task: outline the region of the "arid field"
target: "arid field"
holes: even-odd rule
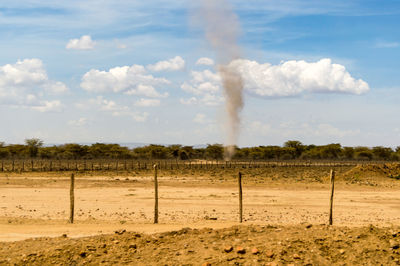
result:
[[[76,172],[75,189],[75,224],[69,224],[70,172],[52,172],[0,173],[0,264],[102,264],[165,265],[230,265],[288,265],[364,264],[371,265],[394,265],[399,263],[400,225],[400,168],[399,164],[378,164],[380,165],[338,166],[334,167],[336,175],[333,216],[333,226],[328,226],[330,188],[329,175],[331,167],[319,166],[266,167],[237,169],[183,169],[158,171],[159,189],[159,224],[153,224],[154,210],[153,170]],[[239,225],[237,176],[239,169],[243,175],[243,223]]]

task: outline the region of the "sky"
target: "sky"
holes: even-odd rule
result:
[[[199,9],[203,1],[168,0],[131,1],[121,0],[39,0],[1,0],[0,8],[0,140],[9,143],[23,143],[26,138],[40,138],[46,143],[148,143],[193,145],[225,142],[225,101],[218,69],[218,57],[206,38]],[[241,49],[241,57],[231,62],[241,74],[244,85],[244,106],[242,112],[238,146],[281,145],[288,140],[298,140],[306,144],[319,144],[340,143],[345,146],[400,146],[400,74],[400,2],[393,0],[267,0],[227,1],[218,0],[228,9],[232,9],[240,25],[238,43]]]

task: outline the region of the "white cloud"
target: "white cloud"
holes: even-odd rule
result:
[[[203,57],[203,58],[198,59],[198,62],[197,60],[196,65],[203,65],[210,66],[214,65],[214,60],[210,58]]]
[[[223,98],[221,94],[221,80],[219,75],[209,70],[205,70],[203,71],[192,71],[191,74],[192,79],[188,82],[184,82],[181,86],[182,90],[188,93],[196,95],[198,100],[195,102],[209,106],[215,106],[220,104],[223,102]],[[185,104],[185,100],[181,101],[181,103]]]
[[[159,106],[160,104],[160,100],[158,99],[147,99],[141,98],[141,99],[135,102],[135,106],[144,107],[148,107]]]
[[[183,58],[179,56],[177,56],[173,58],[166,61],[160,61],[153,65],[148,65],[147,68],[152,71],[158,72],[159,71],[176,71],[184,69],[185,65],[185,62]]]
[[[268,63],[260,64],[256,61],[244,60],[236,60],[231,63],[232,66],[236,67],[241,74],[243,78],[246,91],[254,95],[266,97],[282,97],[297,96],[304,93],[346,93],[359,95],[369,91],[369,87],[367,83],[360,79],[356,80],[347,72],[345,67],[341,65],[332,63],[331,59],[323,59],[314,63],[309,63],[305,61],[288,61],[274,66]]]
[[[79,127],[87,125],[88,119],[83,117],[81,118],[80,118],[77,120],[71,120],[67,123],[72,126]]]
[[[156,90],[153,86],[138,84],[135,89],[132,89],[125,92],[124,94],[129,95],[135,95],[144,96],[152,98],[157,98],[168,97],[169,94],[168,93],[164,93],[162,94],[156,91]]]
[[[196,97],[192,97],[188,99],[180,98],[180,103],[184,105],[194,105],[198,103],[198,99]]]
[[[66,49],[71,50],[69,49],[78,50],[91,50],[95,48],[96,42],[91,39],[91,36],[87,35],[83,35],[81,38],[77,39],[70,39],[66,46]]]
[[[270,97],[290,97],[313,93],[342,93],[359,95],[369,91],[369,85],[363,80],[353,78],[343,65],[337,64],[333,64],[330,59],[322,59],[313,63],[309,63],[305,61],[291,61],[283,62],[279,65],[261,64],[255,61],[245,60],[242,59],[231,62],[231,66],[237,69],[242,76],[244,83],[244,90],[253,96]],[[181,104],[196,103],[212,106],[218,105],[224,102],[221,91],[221,79],[219,75],[207,69],[203,71],[191,71],[191,80],[185,82],[181,85],[181,89],[186,92],[196,96],[195,99],[187,100],[181,99]]]
[[[97,110],[109,113],[113,116],[118,117],[124,116],[131,117],[134,121],[141,122],[145,122],[149,115],[147,112],[139,112],[131,109],[130,107],[119,104],[112,100],[106,99],[102,96],[98,96],[95,98],[90,99],[86,102],[76,103],[76,107],[83,110],[90,110],[97,109]]]
[[[147,112],[139,113],[141,112],[135,112],[131,114],[132,119],[136,121],[137,122],[145,122],[147,119],[149,115]]]
[[[66,93],[69,89],[64,83],[60,82],[50,82],[44,86],[44,88],[48,93],[53,94],[61,94]]]
[[[59,100],[55,100],[53,101],[45,101],[41,103],[37,106],[32,106],[32,109],[41,112],[61,112],[63,108],[63,106]]]
[[[170,84],[171,82],[164,78],[157,78],[147,73],[146,69],[140,65],[134,65],[130,66],[117,67],[109,69],[109,71],[102,71],[93,69],[86,73],[82,78],[81,86],[84,90],[97,93],[104,92],[113,92],[118,93],[123,92],[128,95],[136,95],[150,97],[168,97],[167,93],[162,94],[156,91],[155,86]]]
[[[34,58],[35,59],[27,59],[18,61],[14,64],[7,64],[3,66],[0,66],[0,104],[24,107],[31,107],[36,110],[43,111],[53,111],[61,107],[61,103],[58,101],[50,101],[43,98],[48,94],[57,94],[66,92],[68,89],[64,83],[57,81],[51,81],[48,77],[42,61]],[[57,107],[57,102],[59,103],[59,107]]]

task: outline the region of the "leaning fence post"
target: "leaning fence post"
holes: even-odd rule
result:
[[[239,172],[238,177],[239,196],[239,220],[241,224],[243,220],[243,213],[242,196],[242,174],[243,173]]]
[[[154,169],[154,177],[155,195],[155,200],[154,217],[154,224],[157,224],[158,222],[158,183],[157,170],[157,166],[155,163],[153,167]]]
[[[333,204],[334,190],[334,186],[335,172],[332,170],[331,169],[330,176],[331,189],[330,200],[330,204],[329,221],[329,225],[332,225],[333,223]]]
[[[73,172],[71,175],[70,192],[70,215],[69,222],[72,223],[74,222],[74,186],[75,178]]]

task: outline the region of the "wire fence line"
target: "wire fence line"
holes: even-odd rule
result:
[[[159,169],[164,170],[195,169],[235,169],[281,167],[350,167],[360,165],[383,164],[391,162],[386,161],[302,161],[298,160],[288,161],[230,161],[208,160],[189,160],[185,161],[177,160],[125,160],[103,159],[77,160],[65,160],[21,159],[15,160],[4,160],[0,161],[0,172],[42,172],[65,171],[121,171],[144,170],[152,170],[155,163]]]

